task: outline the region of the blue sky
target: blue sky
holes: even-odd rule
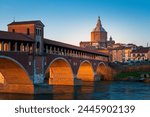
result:
[[[13,21],[14,16],[16,21],[33,20],[41,20],[45,25],[45,37],[51,39],[71,44],[78,45],[80,41],[90,41],[90,33],[95,26],[97,21],[97,17],[100,16],[101,18],[102,24],[105,29],[108,33],[108,37],[111,35],[116,42],[129,43],[134,43],[138,45],[146,46],[148,42],[150,46],[150,1],[148,0],[0,0],[0,30],[7,30],[7,24]]]

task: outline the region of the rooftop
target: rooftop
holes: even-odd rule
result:
[[[98,19],[96,27],[93,29],[93,32],[97,31],[106,32],[106,31],[102,26],[101,21],[99,16]]]
[[[0,31],[0,39],[7,40],[11,40],[20,41],[33,42],[35,41],[31,38],[23,34],[19,33],[8,32],[4,31]]]
[[[46,39],[44,39],[44,43],[47,44],[55,45],[56,46],[63,47],[71,49],[73,49],[85,52],[98,54],[99,55],[108,56],[108,54],[106,54],[99,52],[96,50],[92,50],[85,48],[87,49],[76,46],[64,43],[52,40]]]
[[[148,53],[148,52],[150,49],[149,47],[144,47],[142,48],[137,48],[137,49],[132,51],[132,53]]]
[[[32,21],[17,21],[19,22],[14,21],[9,24],[8,25],[8,26],[12,25],[16,25],[27,24],[33,24],[45,26],[44,25],[40,20],[34,20]]]

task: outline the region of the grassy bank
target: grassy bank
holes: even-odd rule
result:
[[[138,71],[133,71],[135,72],[130,72],[120,73],[115,76],[115,79],[122,79],[130,77],[136,78],[140,78],[142,74],[149,74],[150,76],[150,72],[146,72],[140,71],[136,72]]]

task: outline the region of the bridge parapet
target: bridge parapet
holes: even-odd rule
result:
[[[109,56],[104,54],[99,53],[97,52],[93,53],[89,51],[89,52],[87,51],[71,49],[65,49],[65,47],[54,47],[50,45],[47,45],[45,48],[45,54],[50,54],[57,55],[66,56],[78,58],[82,58],[86,59],[97,60],[108,62],[109,60]]]

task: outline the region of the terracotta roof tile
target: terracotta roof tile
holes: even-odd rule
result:
[[[132,51],[132,53],[148,53],[148,52],[150,49],[149,47],[144,47],[146,48],[139,48],[135,50]]]

